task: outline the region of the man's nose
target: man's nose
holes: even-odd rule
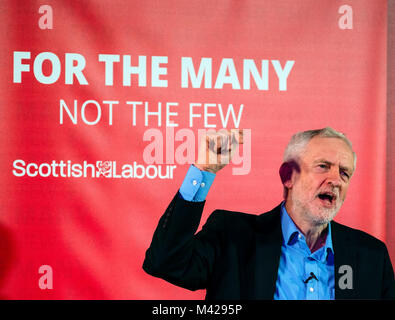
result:
[[[331,184],[335,187],[341,187],[342,181],[340,173],[338,168],[334,166],[333,166],[329,172],[328,171],[327,182]]]

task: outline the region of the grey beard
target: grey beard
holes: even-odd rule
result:
[[[319,215],[315,214],[312,213],[308,207],[307,207],[298,200],[294,200],[293,202],[295,207],[294,206],[293,210],[300,211],[300,209],[303,213],[303,216],[308,217],[308,218],[313,224],[317,226],[324,225],[332,221],[337,214],[341,207],[342,203],[341,204],[337,204],[333,209],[326,208],[322,208],[320,209],[320,213]]]

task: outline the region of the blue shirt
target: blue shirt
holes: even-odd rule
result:
[[[184,200],[197,202],[204,201],[213,182],[216,175],[213,173],[199,170],[198,168],[193,165],[191,165],[181,186],[179,191]]]
[[[281,224],[283,237],[281,249],[281,253],[275,292],[274,299],[279,300],[287,299],[290,300],[333,300],[335,291],[334,266],[334,254],[331,235],[331,226],[329,222],[328,227],[328,231],[325,244],[324,246],[312,253],[307,245],[305,237],[296,226],[288,214],[283,203],[281,207]],[[312,271],[317,279],[312,278],[305,285],[304,281],[310,277]]]
[[[283,238],[282,242],[280,259],[274,299],[279,300],[285,299],[298,300],[327,300],[334,299],[335,286],[334,271],[334,253],[332,243],[330,222],[328,225],[328,231],[325,244],[324,246],[312,253],[308,247],[304,236],[296,226],[288,214],[283,203],[281,207],[281,223]],[[204,201],[215,178],[215,174],[200,170],[192,165],[188,171],[179,191],[182,197],[188,201]],[[312,271],[318,280],[312,278],[306,285],[304,282],[309,276]]]

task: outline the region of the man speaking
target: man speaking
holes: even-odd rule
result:
[[[323,129],[300,132],[292,137],[284,153],[284,160],[279,171],[284,188],[284,201],[270,212],[259,215],[217,210],[212,213],[200,232],[196,233],[201,218],[206,196],[217,172],[229,162],[242,138],[242,130],[224,130],[206,135],[200,144],[198,159],[189,169],[183,183],[160,220],[145,258],[143,268],[147,273],[164,279],[174,284],[191,290],[206,289],[206,299],[386,299],[395,299],[395,288],[394,273],[385,243],[361,231],[350,228],[332,221],[344,202],[351,179],[356,167],[356,156],[352,149],[352,144],[344,135],[328,127]]]

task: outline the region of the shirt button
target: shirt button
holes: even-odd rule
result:
[[[203,181],[201,184],[202,189],[204,186],[205,188],[205,183]]]
[[[298,234],[298,238],[301,239],[302,237],[302,235],[300,234]]]
[[[197,180],[193,180],[192,183],[195,187],[197,184]]]
[[[312,287],[310,287],[309,290],[310,292],[314,292],[314,288]]]

